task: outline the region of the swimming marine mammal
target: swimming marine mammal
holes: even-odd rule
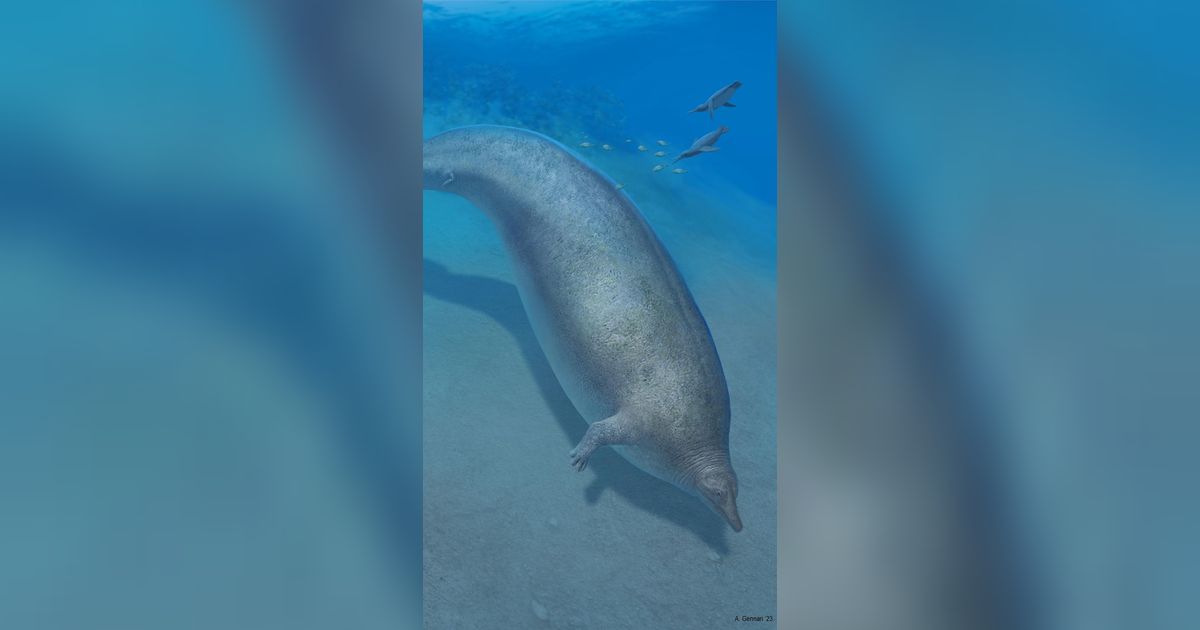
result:
[[[701,498],[738,532],[743,526],[736,506],[737,484],[728,449],[730,406],[726,381],[709,329],[671,258],[630,198],[609,179],[550,138],[525,130],[495,125],[455,128],[424,141],[424,188],[458,194],[485,211],[500,232],[516,273],[518,291],[539,342],[565,392],[590,425],[584,437],[570,453],[572,465],[582,472],[596,448],[611,446],[637,467]]]
[[[693,157],[702,153],[719,151],[718,147],[714,146],[721,136],[729,131],[728,127],[722,125],[717,129],[708,133],[694,141],[692,145],[673,159],[672,163],[677,162],[682,159]]]
[[[703,112],[708,111],[711,120],[714,115],[714,111],[722,106],[727,107],[737,107],[730,100],[736,90],[742,86],[741,81],[735,81],[730,84],[720,89],[698,106],[689,111],[689,113]]]

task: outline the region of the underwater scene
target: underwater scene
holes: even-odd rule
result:
[[[427,628],[667,628],[776,627],[776,90],[774,2],[425,2],[424,7],[424,382],[424,623]],[[630,412],[630,407],[689,410],[682,419]]]

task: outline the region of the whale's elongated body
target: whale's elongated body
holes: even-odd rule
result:
[[[714,146],[721,136],[729,131],[728,127],[722,125],[717,129],[708,133],[694,141],[690,147],[679,154],[673,161],[673,163],[683,159],[693,157],[702,153],[719,151],[718,147]]]
[[[743,85],[740,81],[735,81],[719,90],[703,102],[688,113],[702,112],[707,111],[712,119],[714,112],[722,107],[737,107],[730,101],[735,91]]]
[[[629,197],[615,187],[615,183],[551,139],[529,131],[509,127],[477,126],[449,130],[424,142],[424,187],[459,194],[485,211],[499,229],[515,269],[519,293],[539,341],[564,390],[591,426],[571,455],[574,466],[582,471],[595,448],[610,445],[638,467],[704,499],[738,531],[742,528],[736,505],[737,486],[728,451],[730,411],[726,381],[708,327],[673,261]]]

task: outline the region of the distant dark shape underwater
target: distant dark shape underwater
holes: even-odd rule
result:
[[[596,449],[609,445],[637,467],[702,499],[737,531],[743,529],[736,502],[738,487],[729,452],[730,400],[724,372],[707,324],[671,258],[634,203],[610,179],[549,138],[522,128],[480,125],[453,129],[429,138],[424,145],[424,188],[458,194],[485,211],[500,233],[516,273],[518,291],[537,338],[566,394],[590,426],[570,455],[572,465],[582,472]]]

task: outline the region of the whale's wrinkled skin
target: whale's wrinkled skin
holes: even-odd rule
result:
[[[639,468],[702,498],[738,532],[743,527],[736,507],[737,481],[729,456],[730,402],[724,374],[706,323],[673,262],[632,201],[612,181],[553,140],[527,130],[495,126],[474,126],[449,130],[424,143],[424,188],[459,194],[486,212],[499,230],[515,268],[518,289],[537,338],[566,393],[590,425],[582,441],[571,451],[572,465],[582,471],[595,449],[609,444]]]

